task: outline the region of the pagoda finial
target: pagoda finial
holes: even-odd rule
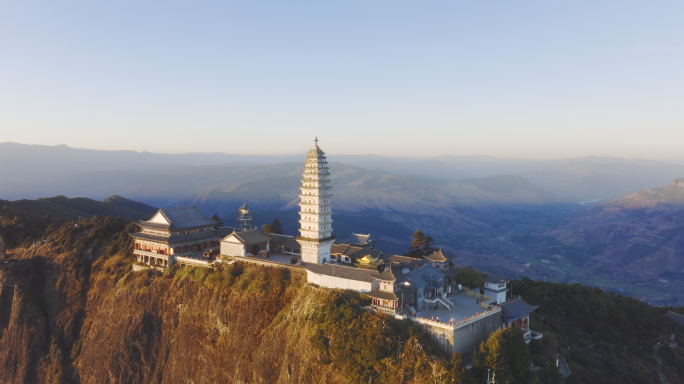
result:
[[[315,146],[317,146],[318,142],[317,135],[314,141],[315,141]]]

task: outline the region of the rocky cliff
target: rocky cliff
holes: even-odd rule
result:
[[[78,227],[73,224],[52,225],[46,236],[36,247],[11,249],[0,277],[2,284],[0,327],[0,383],[264,383],[429,382],[433,376],[444,374],[444,364],[421,332],[412,326],[361,310],[361,297],[334,291],[317,289],[304,283],[303,273],[247,265],[214,269],[174,269],[164,272],[149,270],[133,272],[128,258],[130,243],[123,220],[107,218],[91,221]]]

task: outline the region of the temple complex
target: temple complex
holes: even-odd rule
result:
[[[174,264],[210,267],[219,262],[249,262],[274,267],[283,266],[306,271],[308,283],[323,287],[356,291],[365,294],[370,300],[369,310],[380,311],[401,319],[409,319],[423,326],[447,353],[470,354],[495,331],[503,327],[515,327],[524,332],[526,341],[542,336],[529,330],[529,314],[538,307],[531,306],[519,298],[508,300],[508,278],[484,274],[484,286],[472,291],[456,282],[455,276],[459,270],[454,263],[455,257],[439,249],[420,258],[387,254],[376,248],[369,234],[352,233],[348,239],[338,241],[333,234],[331,180],[326,156],[315,139],[313,148],[308,152],[302,175],[299,199],[299,237],[277,234],[265,234],[254,228],[250,207],[246,203],[239,209],[238,228],[227,228],[207,218],[194,207],[160,209],[150,220],[139,223],[141,232],[129,234],[134,240],[136,261],[158,268],[165,268]]]

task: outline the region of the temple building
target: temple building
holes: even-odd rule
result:
[[[430,262],[436,269],[441,270],[445,270],[450,268],[450,262],[453,256],[448,257],[442,253],[442,248],[424,257],[425,259],[430,261]]]
[[[266,256],[269,252],[269,238],[259,231],[253,228],[252,230],[236,231],[222,239],[220,243],[220,255],[247,257],[258,255]]]
[[[503,328],[512,327],[520,329],[523,333],[526,343],[529,343],[532,338],[541,338],[541,335],[530,330],[529,323],[529,314],[539,307],[530,305],[521,298],[518,298],[501,304],[501,309],[503,320]]]
[[[142,231],[128,234],[134,239],[134,249],[133,254],[138,262],[160,267],[167,267],[173,265],[179,257],[197,258],[202,259],[205,251],[214,251],[219,249],[220,240],[233,229],[220,227],[217,223],[204,216],[195,206],[180,208],[160,209],[150,220],[138,223]]]
[[[511,280],[504,278],[494,275],[483,275],[484,285],[483,293],[486,296],[495,298],[496,304],[500,304],[506,301],[507,291],[507,283]]]
[[[379,288],[366,293],[371,299],[372,306],[394,310],[398,309],[400,305],[400,300],[395,291],[400,289],[399,283],[406,277],[399,272],[393,271],[391,268],[375,275],[374,278],[379,282]]]
[[[291,236],[278,234],[269,233],[264,235],[270,239],[270,243],[272,247],[272,251],[280,253],[287,255],[297,256],[301,256],[301,245],[297,241],[295,237]]]
[[[340,244],[348,244],[352,246],[359,247],[374,247],[373,241],[370,237],[370,234],[357,234],[352,232],[351,236],[345,240],[340,242]]]
[[[318,141],[316,138],[314,147],[308,153],[301,182],[300,207],[300,227],[297,241],[301,246],[301,261],[307,263],[323,264],[331,259],[330,248],[335,239],[332,233],[332,197],[330,184],[328,163],[324,152],[318,146]]]

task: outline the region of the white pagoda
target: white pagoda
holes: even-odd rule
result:
[[[330,250],[335,238],[332,234],[332,197],[330,184],[328,164],[324,153],[318,146],[317,137],[314,146],[308,153],[303,174],[300,198],[300,235],[296,240],[301,246],[301,261],[307,263],[322,264],[330,260]]]

